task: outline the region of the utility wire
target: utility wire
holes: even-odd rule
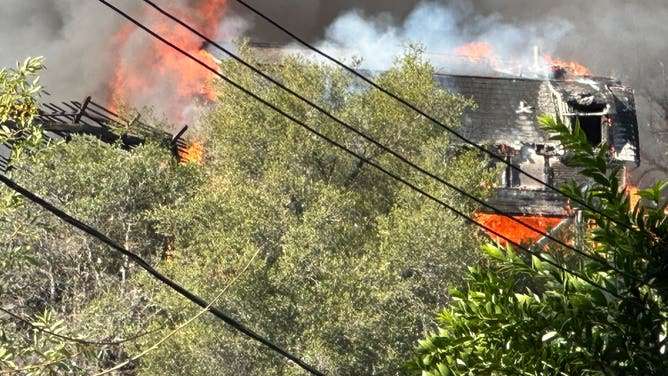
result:
[[[324,375],[297,357],[256,333],[219,309],[210,305],[210,303],[196,295],[161,273],[154,268],[139,256],[121,246],[108,237],[97,230],[69,215],[25,188],[19,185],[4,175],[0,173],[0,179],[6,186],[55,215],[62,220],[96,238],[130,259],[154,277],[168,286],[192,302],[205,309],[232,327],[232,328],[261,343],[295,363],[305,370],[314,375]],[[104,2],[104,0],[98,0]]]
[[[142,0],[163,15],[187,29],[210,45],[215,47],[225,53],[236,61],[281,89],[317,110],[324,115],[383,150],[423,174],[445,185],[451,189],[500,215],[509,219],[517,224],[545,237],[574,252],[593,261],[597,262],[626,277],[642,283],[638,278],[609,263],[603,257],[585,252],[546,232],[516,218],[502,211],[481,199],[425,169],[361,131],[340,119],[325,109],[291,89],[246,61],[228,49],[211,39],[189,24],[160,7],[150,0]]]
[[[329,60],[340,67],[356,76],[373,87],[414,111],[455,136],[459,139],[515,170],[523,174],[532,180],[570,199],[584,207],[607,218],[618,225],[632,231],[638,231],[631,226],[619,221],[605,213],[599,211],[584,201],[576,197],[569,195],[558,188],[523,170],[519,167],[514,165],[510,162],[465,137],[453,129],[427,113],[402,97],[381,86],[371,79],[358,72],[358,71],[307,42],[243,0],[234,0],[246,8],[271,24],[304,46]]]
[[[601,285],[593,281],[580,273],[567,269],[561,265],[533,251],[510,239],[506,236],[491,228],[479,222],[443,201],[435,197],[399,176],[387,170],[375,162],[370,160],[321,133],[304,122],[287,113],[276,105],[264,99],[232,80],[190,53],[179,47],[129,15],[116,7],[110,4],[105,0],[97,0],[106,5],[149,34],[187,57],[193,61],[214,74],[227,83],[297,124],[341,150],[374,167],[380,171],[433,201],[438,204],[450,210],[467,221],[488,232],[493,234],[524,251],[536,257],[540,260],[555,267],[565,273],[571,274],[587,283],[620,299],[623,299],[620,295]]]

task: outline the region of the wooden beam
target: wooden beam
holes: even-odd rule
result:
[[[76,124],[80,122],[81,118],[84,114],[91,100],[91,96],[87,96],[84,100],[77,115],[75,115],[74,122]]]

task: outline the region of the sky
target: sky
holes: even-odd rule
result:
[[[321,46],[336,45],[358,50],[370,65],[387,63],[393,54],[401,52],[407,41],[416,41],[424,45],[428,53],[450,53],[458,44],[474,41],[488,41],[502,57],[529,54],[533,45],[539,45],[542,52],[567,60],[575,60],[589,68],[593,74],[615,77],[636,89],[641,134],[645,141],[645,159],[661,170],[666,164],[665,110],[668,106],[668,80],[665,66],[668,62],[668,44],[664,41],[668,32],[668,3],[664,0],[645,0],[638,2],[623,0],[556,1],[548,0],[468,0],[446,1],[386,0],[353,1],[349,0],[245,0],[297,34]],[[7,66],[30,55],[45,55],[47,68],[43,82],[51,94],[59,99],[80,99],[87,95],[98,97],[108,95],[108,85],[116,73],[119,55],[131,61],[136,58],[145,37],[138,34],[129,38],[132,47],[114,48],[112,41],[124,24],[120,18],[97,1],[63,0],[4,0],[0,16],[0,65]],[[256,42],[287,44],[289,39],[250,13],[233,0],[228,0],[225,15],[217,27],[217,39],[226,41],[246,37]],[[139,0],[114,0],[115,4],[137,16],[145,15],[144,5]],[[161,5],[178,6],[187,11],[198,7],[208,0],[154,0]],[[152,101],[159,94],[135,98],[140,105],[159,105],[165,101]],[[168,86],[156,88],[156,93],[175,91]]]

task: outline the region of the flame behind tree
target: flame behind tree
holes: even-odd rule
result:
[[[458,55],[468,57],[472,61],[476,61],[490,59],[495,59],[494,54],[494,50],[492,46],[488,43],[484,42],[471,42],[462,45],[456,48],[454,52]]]
[[[147,105],[156,107],[158,111],[164,112],[170,121],[181,122],[195,98],[214,99],[216,94],[211,88],[212,74],[163,43],[151,38],[133,25],[127,24],[116,33],[111,42],[112,48],[119,53],[114,64],[114,72],[107,89],[110,100],[110,107],[115,108],[118,102],[126,102],[133,106]],[[226,0],[190,0],[183,4],[174,2],[167,7],[168,11],[206,34],[215,38],[226,8]],[[172,22],[147,7],[140,17],[143,23],[180,47],[201,59],[211,66],[216,66],[215,60],[205,49],[200,39],[186,29]]]
[[[559,224],[565,218],[557,216],[552,217],[548,216],[533,215],[513,216],[513,218],[534,228],[543,232],[535,231],[527,227],[523,226],[509,218],[498,214],[480,213],[476,213],[475,220],[518,244],[535,242],[541,238],[548,232]],[[490,237],[505,246],[506,240],[490,232],[485,231]]]
[[[190,143],[187,148],[183,150],[179,150],[179,158],[181,162],[186,163],[201,163],[203,157],[204,151],[203,143],[200,141],[195,141]]]

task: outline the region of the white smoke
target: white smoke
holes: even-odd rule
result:
[[[529,23],[518,25],[505,22],[500,15],[495,13],[487,15],[476,14],[471,4],[462,2],[448,6],[434,2],[422,2],[417,5],[400,24],[395,24],[389,15],[373,16],[369,17],[358,11],[350,11],[337,18],[325,31],[325,41],[320,43],[320,47],[346,58],[353,56],[363,59],[362,68],[380,70],[388,68],[396,57],[404,53],[409,44],[418,44],[425,49],[426,56],[440,70],[450,73],[470,73],[471,65],[467,58],[457,54],[455,50],[460,46],[470,42],[487,43],[493,47],[493,54],[502,69],[510,69],[519,74],[535,67],[533,47],[539,46],[542,54],[553,54],[559,42],[573,27],[568,20],[554,17],[543,20],[539,23]]]

